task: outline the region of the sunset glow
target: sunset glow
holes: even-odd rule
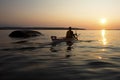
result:
[[[106,22],[106,18],[103,18],[100,20],[101,24],[105,24]]]
[[[120,0],[0,0],[0,21],[0,25],[12,25],[17,26],[15,25],[28,26],[39,26],[46,27],[44,26],[51,27],[69,27],[67,26],[82,27],[88,29],[102,29],[104,28],[100,26],[102,25],[106,25],[111,26],[107,28],[114,29],[120,29],[119,23],[120,19],[120,4],[119,6]],[[109,24],[108,22],[108,18],[110,22]],[[104,18],[105,17],[107,18]],[[99,22],[101,23],[98,23]]]

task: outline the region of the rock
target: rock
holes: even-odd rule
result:
[[[10,36],[8,37],[17,38],[26,38],[38,36],[42,35],[40,32],[36,31],[24,30],[16,30],[18,31],[14,31],[8,35]]]

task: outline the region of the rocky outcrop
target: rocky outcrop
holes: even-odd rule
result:
[[[17,38],[26,38],[38,36],[43,35],[41,33],[37,31],[25,30],[16,30],[18,31],[14,31],[8,35],[10,36],[8,37]]]

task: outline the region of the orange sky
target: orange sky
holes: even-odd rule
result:
[[[120,24],[119,26],[120,20],[120,4],[119,6],[120,0],[0,0],[0,25],[12,25],[31,26],[36,26],[45,27],[43,26],[51,27],[55,27],[59,26],[66,27],[70,26],[81,27],[88,29],[104,29],[102,28],[111,29],[120,29]],[[106,19],[106,23],[104,24],[100,23],[100,22],[102,18],[104,18]]]

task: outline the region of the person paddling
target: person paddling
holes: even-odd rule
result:
[[[69,27],[67,33],[66,34],[66,38],[72,39],[73,38],[77,39],[76,38],[76,37],[74,33],[73,32],[71,27]]]

